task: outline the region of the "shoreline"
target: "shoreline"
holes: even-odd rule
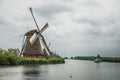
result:
[[[101,62],[111,62],[120,63],[120,57],[101,57]],[[95,57],[92,56],[88,57],[84,57],[78,56],[73,59],[74,60],[85,60],[94,61]]]
[[[26,65],[37,65],[50,64],[61,64],[65,63],[64,59],[60,58],[54,58],[56,57],[52,58],[47,58],[49,59],[45,58],[20,58],[16,60],[13,59],[15,58],[12,58],[8,60],[2,62],[2,64],[0,61],[0,66],[13,66]]]
[[[35,58],[28,58],[22,57],[14,53],[3,53],[5,54],[1,53],[0,54],[0,66],[4,66],[15,65],[36,65],[49,64],[58,64],[65,63],[64,59],[60,57],[53,57],[45,58],[47,57]]]

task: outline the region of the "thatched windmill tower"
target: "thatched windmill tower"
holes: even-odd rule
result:
[[[43,32],[48,28],[48,23],[46,23],[46,25],[40,30],[34,17],[32,10],[32,8],[29,8],[35,23],[37,28],[36,30],[31,30],[26,33],[25,34],[23,39],[23,43],[20,55],[23,55],[25,57],[34,57],[47,56],[51,56],[51,53],[49,49],[43,36],[42,33]],[[42,45],[43,49],[41,47]]]

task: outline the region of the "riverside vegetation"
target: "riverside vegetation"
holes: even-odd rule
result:
[[[120,57],[101,57],[102,62],[119,62],[120,64]],[[79,60],[92,60],[92,61],[96,58],[93,56],[76,56],[72,59]]]
[[[44,58],[46,57],[40,58],[25,58],[18,55],[19,51],[19,49],[13,49],[11,48],[7,50],[0,49],[0,66],[9,65],[32,65],[47,64],[54,64],[65,63],[64,59],[60,58],[62,57],[58,57]]]

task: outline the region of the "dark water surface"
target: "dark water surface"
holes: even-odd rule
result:
[[[4,67],[0,67],[0,80],[120,80],[120,63],[109,63],[103,62],[99,64],[97,64],[91,61],[75,60],[66,60],[66,63],[64,64],[47,65],[31,66],[18,66]]]

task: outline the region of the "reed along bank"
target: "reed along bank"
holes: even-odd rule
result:
[[[9,51],[7,51],[3,50],[5,51],[0,51],[0,66],[11,65],[33,65],[48,64],[58,64],[65,63],[64,59],[60,57],[53,57],[45,58],[47,57],[37,58],[26,58],[19,56],[16,52],[12,51],[7,50]]]

